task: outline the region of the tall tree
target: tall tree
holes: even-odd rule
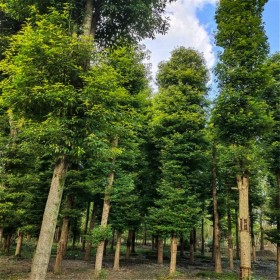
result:
[[[50,153],[55,162],[52,181],[43,219],[40,236],[33,261],[31,279],[44,279],[47,269],[63,188],[63,184],[69,162],[69,157],[75,157],[80,154],[80,146],[77,142],[76,132],[84,127],[77,116],[82,113],[82,102],[78,93],[81,85],[85,62],[89,60],[92,48],[87,40],[81,41],[78,37],[73,35],[69,29],[68,12],[60,13],[53,10],[51,13],[38,19],[35,27],[27,23],[19,33],[13,36],[9,47],[5,53],[5,57],[1,63],[1,69],[7,77],[2,84],[2,100],[7,108],[11,109],[19,122],[23,123],[31,141],[38,141],[45,144],[46,153]]]
[[[220,139],[228,144],[235,147],[237,171],[236,175],[239,194],[239,221],[241,252],[240,272],[239,279],[251,278],[251,265],[250,246],[251,242],[250,233],[249,200],[249,173],[248,164],[251,142],[256,140],[270,124],[271,120],[267,117],[266,104],[260,100],[260,91],[266,81],[262,66],[268,52],[267,39],[264,30],[262,19],[262,11],[267,0],[251,1],[239,1],[222,0],[219,4],[216,13],[216,19],[218,30],[216,37],[216,44],[223,49],[219,55],[220,60],[216,68],[216,73],[219,80],[220,93],[213,112],[215,125],[217,126]]]
[[[182,232],[193,228],[195,215],[199,212],[199,205],[195,202],[197,197],[195,192],[202,162],[201,153],[205,144],[205,140],[203,131],[205,123],[205,112],[204,112],[206,89],[206,84],[208,77],[207,72],[203,58],[194,50],[181,47],[172,52],[171,60],[160,64],[157,78],[159,86],[159,92],[155,97],[153,101],[153,118],[151,124],[155,145],[160,151],[159,155],[161,174],[157,189],[159,198],[155,202],[155,207],[150,209],[150,218],[153,222],[154,226],[154,231],[163,234],[170,234],[172,238],[170,270],[170,274],[174,274],[176,267],[177,237]]]
[[[280,279],[280,129],[279,131],[280,123],[280,92],[279,88],[280,76],[280,53],[278,52],[267,59],[266,65],[268,68],[269,82],[263,92],[263,97],[266,101],[272,113],[274,122],[273,128],[271,132],[264,137],[264,141],[266,145],[267,156],[269,168],[274,179],[271,179],[271,197],[272,203],[269,212],[269,216],[272,222],[277,224],[277,229],[269,232],[270,239],[277,244],[277,279]]]

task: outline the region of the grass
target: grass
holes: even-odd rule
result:
[[[238,279],[238,277],[237,273],[230,272],[226,273],[222,273],[208,272],[199,272],[201,273],[197,273],[196,276],[207,279],[215,279],[230,280],[234,280]]]

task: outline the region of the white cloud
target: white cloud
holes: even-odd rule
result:
[[[213,47],[211,43],[211,38],[212,34],[207,34],[206,27],[202,25],[196,15],[196,11],[203,8],[205,5],[210,4],[215,5],[218,0],[181,0],[170,3],[167,9],[167,13],[170,19],[170,28],[167,34],[163,35],[158,35],[155,40],[148,39],[143,42],[151,52],[151,58],[153,77],[157,70],[157,66],[160,61],[167,60],[170,58],[170,52],[179,46],[190,47],[196,49],[203,54],[206,61],[207,66],[209,69],[215,65],[215,57],[213,51]]]

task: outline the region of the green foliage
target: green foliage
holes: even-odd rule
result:
[[[168,19],[164,14],[167,2],[172,2],[173,0],[156,1],[148,0],[126,1],[120,0],[112,2],[106,1],[94,0],[93,4],[95,11],[95,24],[96,34],[95,39],[99,45],[106,46],[111,46],[126,42],[137,42],[145,38],[154,38],[156,33],[164,34],[167,30],[168,26]],[[23,3],[13,0],[2,0],[0,3],[7,13],[17,20],[24,21],[28,18],[34,17],[34,14],[43,14],[48,13],[50,8],[54,8],[60,11],[67,5],[70,11],[69,16],[78,26],[81,26],[85,15],[85,1],[63,0],[56,1],[48,0],[28,0]]]
[[[102,226],[95,226],[91,235],[89,238],[92,243],[97,245],[99,242],[107,239],[109,240],[111,238],[112,234],[112,230],[110,225],[108,226],[104,226],[100,225]]]
[[[198,53],[192,50],[181,47],[173,52],[170,61],[162,63],[158,75],[158,79],[160,87],[160,91],[153,101],[153,117],[151,123],[151,130],[153,134],[153,140],[157,149],[159,149],[159,160],[160,176],[157,189],[158,197],[154,207],[150,208],[150,214],[149,219],[156,234],[178,233],[189,228],[194,224],[195,217],[200,211],[200,205],[197,201],[197,192],[198,182],[203,169],[203,151],[205,147],[206,141],[204,134],[205,118],[204,108],[205,104],[207,73],[203,59]]]

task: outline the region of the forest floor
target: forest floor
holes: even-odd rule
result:
[[[148,254],[140,253],[132,255],[129,259],[121,258],[120,265],[121,269],[117,272],[112,270],[113,262],[113,254],[109,254],[105,257],[100,279],[115,280],[161,280],[172,279],[181,280],[222,279],[226,280],[237,279],[239,262],[235,260],[235,269],[232,273],[228,268],[228,264],[227,260],[223,258],[223,264],[224,272],[218,275],[214,273],[213,263],[210,256],[202,257],[197,256],[193,264],[190,263],[187,257],[182,258],[178,256],[177,265],[177,274],[172,278],[168,277],[169,263],[168,259],[165,260],[163,265],[156,264],[156,256],[150,251]],[[93,278],[94,261],[87,262],[80,260],[78,255],[73,255],[63,261],[63,273],[59,275],[52,274],[52,270],[54,259],[54,255],[52,258],[46,280],[55,280],[59,279],[66,280],[88,280]],[[31,266],[31,258],[23,258],[17,259],[11,256],[0,256],[0,280],[24,280],[28,279]],[[276,278],[276,265],[274,253],[270,251],[257,252],[257,262],[252,264],[253,274],[254,280],[268,280]]]

